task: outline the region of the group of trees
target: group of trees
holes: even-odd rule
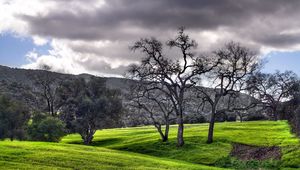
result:
[[[167,141],[168,137],[169,122],[175,115],[178,124],[177,143],[179,147],[184,145],[184,119],[185,113],[191,108],[187,108],[191,97],[198,98],[198,106],[208,104],[210,107],[210,116],[207,143],[213,143],[213,135],[216,116],[226,113],[238,113],[242,118],[242,113],[255,107],[259,107],[265,111],[276,120],[278,119],[277,112],[281,102],[285,100],[289,100],[293,92],[299,87],[298,80],[295,74],[291,72],[268,74],[261,73],[260,69],[262,65],[257,54],[249,49],[233,42],[228,43],[222,48],[207,55],[197,55],[193,50],[197,47],[197,43],[184,33],[184,29],[180,28],[177,36],[173,39],[167,41],[165,45],[161,42],[154,38],[145,38],[138,41],[130,48],[135,51],[138,50],[143,54],[140,64],[132,65],[129,71],[130,77],[139,82],[132,89],[131,95],[132,103],[131,105],[139,109],[146,117],[151,118],[152,122],[157,129],[163,141]],[[170,52],[168,56],[164,51],[164,46],[174,49],[177,53]],[[248,101],[241,104],[240,100],[242,95],[248,95]],[[162,124],[165,124],[165,133],[162,132]],[[206,87],[201,86],[206,83]],[[164,120],[162,122],[157,120]]]
[[[14,96],[8,97],[5,93],[0,98],[0,139],[8,139],[53,141],[58,142],[66,133],[80,133],[84,144],[89,145],[92,141],[96,130],[106,128],[122,126],[122,115],[124,109],[122,100],[126,99],[127,112],[133,112],[138,117],[148,123],[152,123],[157,130],[163,142],[169,141],[170,124],[178,123],[177,138],[177,147],[184,146],[184,125],[191,113],[197,115],[196,122],[206,122],[206,117],[200,114],[204,111],[209,113],[209,125],[207,143],[213,143],[215,122],[222,116],[232,114],[237,115],[242,123],[244,118],[252,115],[254,120],[261,118],[254,113],[262,112],[272,120],[288,119],[296,131],[300,129],[300,98],[299,81],[297,76],[292,72],[288,71],[283,73],[277,72],[273,74],[261,73],[260,70],[262,66],[260,59],[256,53],[238,43],[231,42],[224,45],[224,47],[207,54],[196,54],[197,43],[193,40],[180,28],[178,33],[175,37],[164,44],[155,38],[144,38],[138,41],[130,48],[134,51],[139,51],[143,56],[139,64],[132,65],[128,71],[129,77],[132,81],[129,95],[122,94],[117,90],[108,89],[104,80],[93,76],[86,78],[75,77],[71,78],[50,72],[51,68],[45,66],[41,67],[44,70],[28,76],[32,81],[32,87],[26,87],[18,83],[13,83],[9,87],[17,94],[21,94],[22,100],[16,100]],[[169,48],[172,52],[165,53],[164,47]]]
[[[83,143],[87,145],[91,143],[96,130],[103,128],[112,127],[119,123],[120,115],[122,111],[122,103],[119,91],[114,90],[110,90],[105,87],[105,82],[100,78],[92,77],[88,79],[78,78],[65,80],[52,74],[47,69],[28,77],[32,78],[34,85],[31,90],[31,95],[26,97],[30,98],[31,102],[27,103],[29,106],[11,97],[0,96],[0,139],[4,139],[8,138],[12,140],[16,139],[21,140],[29,139],[27,140],[49,141],[58,142],[66,133],[79,133],[83,139]]]

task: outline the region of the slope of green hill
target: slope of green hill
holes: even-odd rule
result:
[[[291,168],[300,168],[300,147],[298,138],[291,134],[289,124],[285,121],[279,121],[275,122],[271,121],[256,121],[254,122],[235,122],[217,123],[215,131],[215,142],[209,145],[205,143],[206,140],[208,124],[188,125],[185,126],[185,146],[182,148],[176,148],[176,126],[172,126],[170,133],[170,141],[164,144],[160,142],[158,134],[152,126],[143,127],[118,129],[112,129],[97,131],[95,136],[93,145],[114,149],[139,153],[155,156],[185,161],[193,163],[211,165],[219,164],[225,161],[225,163],[229,161],[239,164],[244,164],[229,157],[233,143],[238,143],[256,146],[277,146],[281,147],[282,157],[281,161],[272,160],[261,163],[254,161],[251,162],[254,168],[261,166],[268,168],[282,167]],[[63,139],[63,143],[81,143],[80,135],[74,135],[69,135]],[[247,166],[249,165],[241,165],[241,167]],[[235,166],[232,167],[239,167],[239,165]]]
[[[4,141],[0,142],[0,169],[142,169],[196,169],[219,169],[213,167],[220,167],[234,169],[300,169],[300,146],[298,138],[291,134],[289,127],[286,121],[280,121],[276,122],[268,121],[259,121],[255,122],[247,122],[217,123],[215,131],[215,142],[212,144],[205,144],[208,124],[185,125],[185,137],[186,143],[184,147],[180,148],[176,148],[176,126],[172,126],[169,143],[164,143],[160,142],[159,137],[154,128],[150,126],[133,128],[110,129],[97,131],[92,147],[81,145],[81,140],[79,135],[75,134],[66,136],[61,143],[33,142],[16,142]],[[260,147],[275,146],[281,148],[281,160],[272,160],[258,161],[254,160],[242,161],[229,156],[232,149],[232,145],[237,143]]]
[[[175,169],[187,169],[191,170],[206,169],[219,169],[217,168],[193,164],[181,161],[163,159],[145,155],[139,154],[96,147],[77,145],[40,142],[13,142],[5,141],[0,143],[0,169],[99,169],[104,170],[123,169],[127,170],[136,169],[146,170]]]

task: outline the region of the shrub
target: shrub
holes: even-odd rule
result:
[[[60,120],[56,118],[44,115],[45,114],[35,114],[33,118],[32,123],[29,127],[28,132],[28,134],[31,140],[39,141],[58,142],[62,139],[61,138],[65,135],[65,124]]]

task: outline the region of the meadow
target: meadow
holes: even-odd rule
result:
[[[257,169],[261,168],[266,169],[300,169],[300,148],[299,139],[290,133],[290,127],[286,121],[254,121],[252,122],[233,122],[217,123],[215,131],[215,140],[213,144],[206,144],[208,124],[189,124],[185,126],[185,145],[181,148],[176,148],[176,126],[171,126],[170,133],[169,142],[162,143],[156,130],[151,126],[98,130],[95,135],[92,146],[84,146],[79,135],[74,134],[64,137],[60,143],[32,142],[14,142],[6,141],[0,142],[0,168],[3,169],[223,169]],[[276,146],[280,147],[282,155],[281,160],[268,160],[262,161],[252,160],[242,161],[230,155],[234,143],[256,146]]]

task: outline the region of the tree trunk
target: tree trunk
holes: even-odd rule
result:
[[[240,122],[243,122],[243,117],[242,113],[238,113],[239,119],[240,117]]]
[[[184,141],[183,137],[184,127],[182,114],[180,114],[179,116],[178,114],[177,120],[178,126],[177,141],[177,147],[182,147],[184,145]]]
[[[84,145],[90,145],[91,141],[92,143],[93,135],[89,134],[88,134],[84,137],[83,141],[84,139]]]
[[[169,123],[167,123],[165,129],[165,137],[163,141],[163,142],[167,142],[168,141],[169,129]]]
[[[88,129],[87,129],[85,133],[81,134],[83,141],[85,145],[90,145],[93,139],[94,133],[95,135],[96,130],[94,130],[90,128]]]
[[[54,104],[52,100],[51,103],[51,114],[54,118],[55,117],[54,108]]]
[[[165,142],[165,138],[167,137],[163,134],[161,127],[161,125],[154,125],[156,128],[161,137],[162,141]]]
[[[48,111],[50,116],[51,115],[52,117],[51,109],[51,105],[49,99],[47,99]]]
[[[213,143],[213,134],[214,130],[215,118],[216,110],[215,106],[213,106],[212,111],[211,119],[209,125],[208,139],[207,142],[209,144]]]
[[[277,109],[273,109],[273,119],[274,121],[278,121],[278,116]]]

